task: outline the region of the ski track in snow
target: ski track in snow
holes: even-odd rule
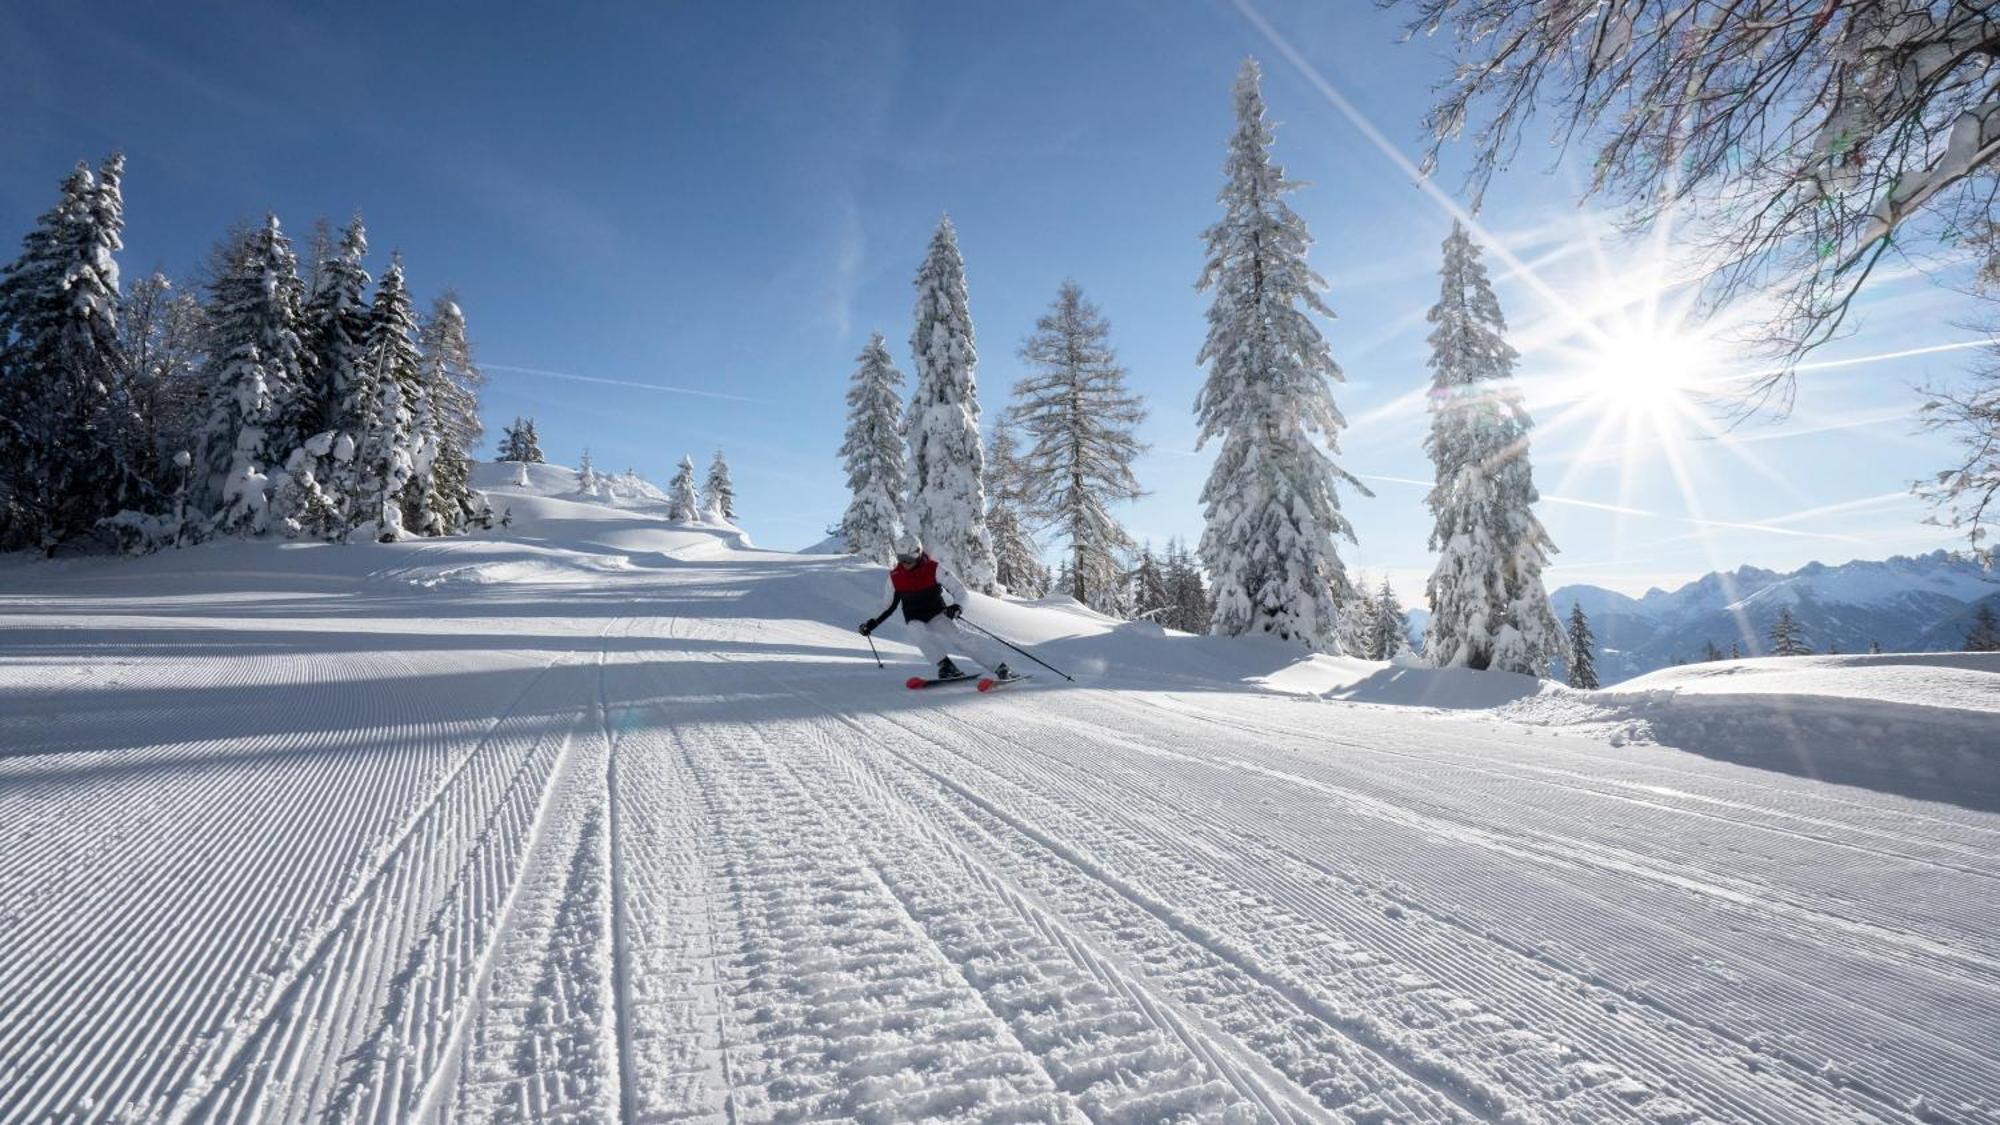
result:
[[[1656,747],[1619,748],[1460,714],[1286,699],[1233,685],[1035,684],[994,696],[907,693],[902,666],[881,673],[843,630],[874,583],[844,561],[735,550],[648,553],[646,564],[546,586],[499,582],[441,589],[427,576],[472,565],[449,544],[402,552],[353,594],[239,596],[260,574],[143,598],[45,576],[0,607],[0,1121],[725,1121],[968,1119],[999,1121],[2000,1121],[2000,814],[1829,784]]]

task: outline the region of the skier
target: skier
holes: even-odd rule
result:
[[[968,594],[960,581],[925,552],[918,537],[906,532],[897,540],[897,562],[888,575],[889,604],[879,615],[858,627],[862,636],[870,636],[898,607],[902,608],[906,630],[923,655],[936,663],[938,681],[967,678],[950,657],[953,650],[967,654],[976,663],[990,670],[994,679],[1004,681],[1014,677],[1004,660],[994,660],[995,652],[984,640],[961,631],[956,623]]]

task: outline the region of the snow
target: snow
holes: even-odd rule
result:
[[[879,607],[881,571],[849,556],[760,551],[730,527],[669,525],[660,498],[585,499],[567,467],[480,465],[475,479],[511,524],[460,538],[350,545],[230,541],[136,558],[0,561],[0,1120],[840,1119],[1426,1121],[1979,1121],[1999,1116],[2000,808],[1994,657],[1822,657],[1691,666],[1588,694],[1513,676],[1312,655],[1276,638],[1202,638],[1104,617],[1061,597],[1030,603],[973,595],[967,615],[1066,669],[1002,693],[904,691],[915,653],[885,626],[879,671],[852,626]]]

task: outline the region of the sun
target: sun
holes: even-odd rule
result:
[[[1677,326],[1642,324],[1611,325],[1585,354],[1579,374],[1583,396],[1601,409],[1637,420],[1661,422],[1689,413],[1713,381],[1717,359],[1716,349],[1702,334]]]

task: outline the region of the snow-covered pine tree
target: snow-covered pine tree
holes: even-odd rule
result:
[[[1015,385],[1015,414],[1027,436],[1028,448],[1020,459],[1021,495],[1031,501],[1035,523],[1056,528],[1068,541],[1073,586],[1064,592],[1093,607],[1111,600],[1120,580],[1123,556],[1133,548],[1131,537],[1110,513],[1110,505],[1142,496],[1131,466],[1144,448],[1133,433],[1146,416],[1142,401],[1125,388],[1124,372],[1108,342],[1109,323],[1072,281],[1065,281],[1051,307],[1021,347],[1020,356],[1035,372]]]
[[[463,436],[478,429],[476,398],[472,389],[481,378],[473,365],[462,313],[454,300],[440,300],[426,320],[414,327],[418,350],[414,381],[408,391],[419,448],[404,496],[406,528],[423,535],[453,535],[483,521],[490,510],[484,497],[470,486],[471,466]]]
[[[1364,569],[1349,575],[1347,584],[1338,599],[1338,611],[1334,633],[1339,653],[1372,660],[1379,641],[1375,596],[1369,586],[1369,579]]]
[[[1350,585],[1333,537],[1354,538],[1339,508],[1336,481],[1367,491],[1314,442],[1317,433],[1334,452],[1343,422],[1328,383],[1343,378],[1309,312],[1332,316],[1318,293],[1326,284],[1304,262],[1312,237],[1282,197],[1295,187],[1271,159],[1272,129],[1265,119],[1257,63],[1247,59],[1234,86],[1236,128],[1230,140],[1220,200],[1226,215],[1206,232],[1207,257],[1197,288],[1216,293],[1207,315],[1209,330],[1198,360],[1210,370],[1194,405],[1200,426],[1198,443],[1221,442],[1203,497],[1206,526],[1199,552],[1213,581],[1213,631],[1224,634],[1267,633],[1318,651],[1335,647],[1338,613]]]
[[[1167,570],[1148,542],[1140,548],[1130,579],[1131,591],[1129,596],[1133,619],[1148,620],[1165,625],[1174,608],[1174,596]]]
[[[1048,591],[1049,576],[1039,548],[1026,525],[1027,491],[1015,431],[1010,419],[1002,417],[989,440],[986,462],[989,533],[995,557],[997,583],[1006,591],[1022,597],[1040,597]]]
[[[705,497],[707,517],[712,523],[733,523],[735,517],[733,485],[722,449],[717,449],[714,454],[701,493]]]
[[[341,540],[347,535],[359,486],[354,457],[376,407],[377,390],[365,356],[369,326],[367,291],[371,279],[364,265],[367,247],[365,226],[357,213],[335,241],[323,221],[316,227],[310,281],[301,311],[301,338],[310,362],[303,365],[305,380],[292,413],[306,434],[284,463],[285,473],[273,497],[273,511],[289,535]]]
[[[1570,687],[1594,691],[1600,686],[1594,665],[1595,641],[1586,617],[1579,603],[1573,602],[1568,627],[1567,682]]]
[[[701,508],[695,480],[695,468],[691,457],[684,456],[668,488],[668,520],[690,524],[700,518]]]
[[[1532,423],[1511,380],[1516,352],[1505,342],[1505,322],[1476,248],[1461,224],[1456,222],[1444,242],[1440,301],[1431,309],[1431,430],[1425,444],[1435,467],[1435,485],[1426,500],[1435,520],[1430,543],[1441,554],[1426,589],[1432,613],[1425,641],[1426,657],[1433,666],[1499,670],[1545,677],[1551,660],[1561,657],[1565,641],[1544,589],[1540,570],[1555,547],[1531,508],[1538,499],[1528,455],[1528,436]]]
[[[1394,592],[1389,579],[1385,576],[1374,600],[1373,612],[1374,622],[1374,648],[1371,658],[1377,660],[1391,660],[1408,651],[1410,647],[1406,630],[1406,620],[1400,601]]]
[[[949,216],[942,218],[915,279],[917,294],[911,340],[916,384],[907,419],[910,489],[904,523],[921,538],[928,552],[975,590],[992,593],[997,579],[987,524],[983,457],[975,376],[976,354],[962,260]]]
[[[1210,631],[1213,614],[1213,605],[1206,580],[1194,555],[1183,542],[1169,541],[1166,554],[1166,567],[1173,608],[1171,614],[1161,622],[1168,627],[1194,634],[1204,634]]]
[[[195,476],[212,531],[223,534],[255,534],[270,526],[272,480],[311,431],[298,433],[307,422],[297,409],[309,362],[300,335],[303,286],[298,277],[296,259],[275,215],[267,215],[264,223],[243,233],[225,253],[226,266],[212,283],[206,313],[210,334],[207,415]]]
[[[502,461],[526,463],[532,460],[530,455],[529,424],[522,416],[517,415],[512,424],[503,426],[502,436],[497,459]]]
[[[1983,602],[1978,607],[1966,636],[1964,652],[2000,652],[2000,623],[1990,602]]]
[[[576,474],[576,491],[585,497],[595,498],[600,495],[600,479],[595,469],[589,449],[586,445],[582,451]]]
[[[416,324],[400,261],[394,259],[379,281],[370,308],[363,360],[375,397],[356,444],[353,501],[350,517],[354,522],[354,533],[367,540],[394,541],[408,530],[405,511],[414,477],[431,456],[419,427],[419,413],[425,409],[419,375],[420,356],[413,341]]]
[[[1718,662],[1725,659],[1724,655],[1712,640],[1705,640],[1702,655],[1704,662]]]
[[[1811,655],[1813,650],[1805,640],[1801,630],[1788,607],[1781,607],[1771,626],[1769,634],[1772,655],[1782,657]]]
[[[0,546],[30,546],[51,552],[145,490],[143,468],[119,463],[117,403],[122,371],[119,337],[119,275],[115,255],[122,247],[122,156],[113,154],[95,177],[81,161],[63,183],[59,200],[23,238],[23,254],[0,274]]]
[[[544,463],[544,456],[539,443],[539,438],[536,421],[533,417],[528,417],[525,423],[524,446],[524,456],[522,460],[532,463]]]
[[[883,564],[893,558],[907,482],[900,388],[904,378],[894,365],[881,334],[876,332],[861,352],[846,395],[849,416],[841,454],[847,474],[851,498],[839,526],[847,551]]]

